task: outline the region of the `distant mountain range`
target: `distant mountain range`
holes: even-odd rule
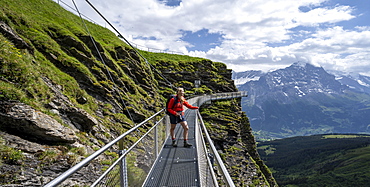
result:
[[[267,73],[259,71],[233,72],[233,79],[235,83],[240,91],[248,91],[248,97],[242,99],[242,106],[250,120],[251,126],[257,137],[263,139],[278,138],[282,138],[294,136],[330,133],[370,133],[370,77],[359,75],[345,75],[344,73],[334,72],[329,73],[321,67],[317,67],[308,63],[295,63],[288,67]]]

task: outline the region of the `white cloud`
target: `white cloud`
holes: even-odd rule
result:
[[[335,23],[340,21],[349,20],[355,17],[351,14],[352,10],[350,7],[346,6],[338,6],[332,9],[322,8],[317,8],[305,13],[299,13],[294,20],[295,21],[300,25],[307,26],[317,26],[318,24],[327,23]]]
[[[331,0],[268,0],[262,1],[252,0],[248,1],[242,0],[183,0],[179,6],[173,7],[167,6],[162,2],[154,0],[138,0],[134,1],[124,0],[90,0],[102,14],[118,28],[124,37],[128,38],[131,42],[148,47],[162,50],[167,49],[182,52],[189,55],[203,57],[216,61],[223,62],[236,71],[240,71],[252,69],[265,70],[287,66],[296,61],[305,61],[331,69],[346,70],[364,72],[370,60],[369,54],[370,40],[370,26],[364,26],[353,28],[345,28],[335,25],[340,22],[347,21],[356,18],[353,7],[341,5],[326,6]],[[189,31],[196,32],[205,28],[212,33],[221,33],[224,40],[221,44],[207,51],[188,51],[186,47],[192,45],[181,40],[183,31]],[[101,18],[88,7],[85,2],[79,0],[78,5],[82,13],[97,21],[100,25],[105,25]],[[157,40],[145,40],[151,37]]]

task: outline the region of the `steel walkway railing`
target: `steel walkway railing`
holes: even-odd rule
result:
[[[157,171],[153,169],[161,160],[161,156],[168,147],[170,139],[168,135],[169,129],[169,121],[163,109],[118,137],[53,180],[44,186],[46,187],[59,186],[69,186],[78,182],[78,171],[83,168],[94,164],[101,163],[101,159],[114,152],[119,153],[119,158],[108,166],[102,167],[97,171],[88,171],[96,174],[96,179],[88,185],[93,186],[143,186],[147,185],[151,175]],[[195,111],[187,110],[186,113],[188,119],[188,123],[193,125],[189,131],[189,135],[193,133],[193,150],[196,154],[192,161],[196,166],[192,172],[198,174],[194,178],[194,186],[219,186],[219,184],[223,186],[234,186],[230,176],[210,138],[199,112]],[[221,93],[209,95],[199,96],[188,100],[189,103],[196,106],[200,106],[206,102],[214,100],[228,99],[248,96],[246,92],[231,92],[229,93]],[[178,160],[176,162],[192,162],[188,159]],[[177,134],[182,134],[182,128],[178,128]],[[179,154],[185,153],[179,148],[176,152]],[[172,162],[176,157],[175,152],[172,156]],[[217,166],[217,176],[213,171]],[[188,148],[184,148],[186,152],[190,152]],[[161,176],[169,177],[162,173]],[[190,132],[192,128],[195,132]]]

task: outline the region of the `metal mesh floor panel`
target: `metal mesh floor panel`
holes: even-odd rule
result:
[[[187,110],[186,113],[186,117],[189,128],[188,142],[194,145],[189,148],[183,147],[183,130],[180,124],[177,125],[175,131],[178,147],[172,147],[171,142],[172,144],[171,137],[168,138],[166,142],[164,147],[160,153],[159,157],[153,167],[147,178],[146,183],[142,186],[151,187],[160,187],[183,186],[200,186],[196,146],[195,139],[195,131],[194,127],[196,114],[195,111]]]

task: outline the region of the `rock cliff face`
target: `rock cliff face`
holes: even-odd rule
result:
[[[241,112],[240,99],[235,99],[230,101],[220,101],[214,102],[210,105],[207,105],[201,108],[201,113],[211,137],[213,140],[216,147],[219,151],[219,154],[225,159],[228,170],[236,185],[237,186],[277,186],[277,185],[271,173],[260,158],[256,148],[256,143],[250,127],[249,121],[244,112]]]
[[[185,57],[175,55],[143,53],[156,70],[144,62],[133,49],[126,45],[107,29],[88,23],[91,35],[84,31],[79,18],[68,12],[52,1],[44,0],[14,0],[10,2],[0,2],[0,174],[0,184],[4,186],[42,186],[62,173],[116,137],[161,109],[164,105],[164,98],[174,90],[167,83],[186,88],[187,94],[228,92],[237,90],[231,78],[231,71],[223,64],[204,59]],[[207,114],[208,108],[217,106],[204,107],[206,118],[213,127],[211,131],[236,183],[241,185],[275,186],[275,182],[255,150],[255,142],[249,126],[248,118],[240,110],[240,99],[218,104],[219,110]],[[104,167],[104,161],[110,161],[118,156],[112,153],[101,158],[96,162],[80,170],[84,174],[65,185],[72,186],[89,185],[96,177],[95,169]],[[194,80],[201,80],[200,88],[194,88]],[[226,115],[212,116],[212,113],[220,113],[220,111]],[[222,104],[233,105],[232,111]],[[168,60],[182,58],[187,60]],[[231,130],[223,129],[227,125]]]

